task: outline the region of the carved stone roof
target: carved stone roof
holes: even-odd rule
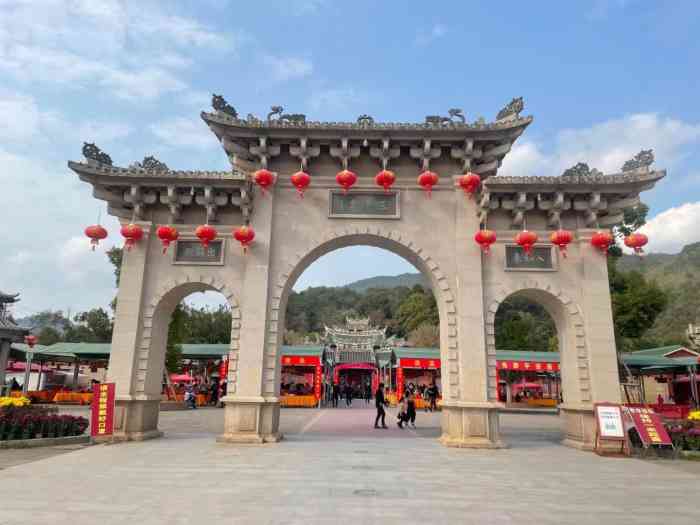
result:
[[[666,176],[666,170],[651,171],[641,170],[628,171],[617,174],[582,176],[524,176],[520,177],[504,176],[500,176],[492,177],[483,182],[490,189],[498,190],[500,186],[518,185],[523,186],[545,185],[554,187],[558,186],[591,185],[599,186],[633,184],[639,184],[654,183]]]
[[[127,178],[140,178],[138,179],[151,178],[165,182],[170,179],[188,179],[246,181],[246,177],[244,174],[230,171],[199,171],[177,170],[148,170],[141,167],[133,166],[126,168],[103,164],[92,161],[84,162],[78,162],[68,161],[68,167],[80,175],[106,175]]]

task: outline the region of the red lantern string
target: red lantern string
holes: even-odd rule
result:
[[[131,223],[121,227],[120,231],[121,235],[125,238],[125,247],[127,251],[130,251],[134,244],[143,238],[143,229],[138,225]]]
[[[480,176],[472,172],[468,172],[462,176],[459,180],[459,184],[460,186],[470,198],[475,194],[479,187],[481,182]]]
[[[84,232],[87,237],[91,239],[90,243],[92,251],[95,251],[96,247],[99,245],[99,241],[105,239],[108,235],[107,230],[99,224],[95,224],[97,225],[92,225],[85,228]]]
[[[375,182],[378,186],[383,187],[387,194],[394,183],[396,178],[394,173],[390,170],[382,169],[375,177]]]
[[[610,245],[614,243],[614,239],[611,233],[603,230],[598,230],[591,238],[590,244],[607,256]]]
[[[302,170],[301,170],[291,175],[291,182],[295,187],[297,191],[299,198],[303,200],[304,192],[310,184],[311,180],[310,175]]]
[[[641,255],[643,252],[643,248],[648,242],[648,238],[644,233],[633,232],[629,236],[625,237],[624,242],[627,247],[632,248],[637,255]]]
[[[248,225],[244,225],[237,228],[232,232],[234,239],[238,241],[242,245],[244,254],[246,254],[249,246],[253,241],[255,237],[255,232],[253,228]]]
[[[196,227],[195,234],[199,239],[202,245],[206,248],[209,246],[209,243],[216,239],[218,234],[217,230],[213,227],[207,224]]]
[[[550,236],[550,240],[554,245],[558,246],[560,252],[565,259],[567,256],[567,246],[572,242],[573,238],[573,234],[568,230],[564,230],[560,228],[558,231],[552,232]]]
[[[266,193],[268,188],[274,184],[275,180],[274,174],[270,171],[264,168],[259,170],[254,173],[253,177],[256,184],[261,187],[264,196]]]
[[[523,250],[529,257],[532,253],[533,246],[534,246],[538,240],[538,237],[536,233],[527,230],[523,230],[517,234],[515,238],[515,242],[522,247]]]
[[[355,173],[345,168],[336,175],[336,180],[339,185],[343,188],[344,194],[357,182],[357,177]]]
[[[495,243],[497,239],[496,233],[487,229],[483,229],[478,231],[475,235],[474,239],[480,246],[484,254],[489,254],[491,245]]]
[[[429,170],[424,170],[418,177],[418,183],[424,190],[426,194],[426,198],[430,199],[432,194],[432,190],[433,186],[438,185],[439,177],[436,173]]]
[[[179,238],[179,234],[176,228],[168,225],[164,225],[157,228],[156,233],[159,239],[161,240],[163,247],[162,253],[165,254],[166,253],[171,242],[175,242]]]

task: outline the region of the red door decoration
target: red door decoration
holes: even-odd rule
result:
[[[298,171],[291,176],[291,182],[295,187],[298,193],[299,197],[303,199],[304,192],[309,185],[311,181],[310,175],[303,171]]]
[[[459,184],[461,188],[465,191],[465,193],[471,197],[475,194],[479,187],[481,182],[480,176],[472,172],[468,172],[462,176],[459,180]]]
[[[141,227],[135,224],[131,223],[121,227],[120,233],[125,239],[125,247],[129,252],[136,242],[142,239],[143,235],[143,231]]]
[[[156,233],[159,239],[161,240],[163,247],[162,253],[165,254],[171,242],[175,242],[179,236],[177,229],[172,226],[164,225],[157,228]]]
[[[196,227],[195,234],[199,239],[202,245],[206,248],[208,247],[210,242],[214,241],[217,237],[217,230],[213,227],[207,224]]]
[[[233,231],[233,237],[240,243],[243,248],[245,254],[249,245],[253,242],[255,235],[253,228],[247,225],[243,225]]]
[[[573,241],[573,236],[571,232],[567,230],[560,229],[556,231],[551,233],[550,237],[550,241],[559,248],[559,251],[565,259],[567,256],[567,246]]]
[[[607,255],[609,247],[614,241],[612,234],[610,232],[601,230],[593,234],[590,241],[592,245],[603,253]]]
[[[357,177],[355,173],[349,170],[345,169],[337,173],[336,178],[336,182],[343,188],[344,194],[357,182]]]
[[[384,188],[387,193],[395,181],[395,174],[389,170],[384,169],[375,176],[375,183],[379,186]]]
[[[515,238],[515,242],[520,246],[527,255],[531,255],[533,247],[538,240],[537,234],[531,231],[523,230],[517,234]]]
[[[99,241],[104,239],[108,236],[108,232],[105,228],[98,224],[99,225],[92,225],[87,227],[84,232],[87,237],[91,239],[90,243],[93,251],[99,245]]]
[[[639,255],[643,253],[643,248],[648,242],[648,238],[645,234],[639,233],[633,233],[626,237],[625,236],[624,242],[626,246],[633,249],[635,253]]]
[[[480,246],[484,254],[489,254],[491,245],[495,243],[497,239],[496,233],[492,231],[487,229],[483,229],[478,231],[475,235],[474,239]]]
[[[431,198],[432,190],[433,186],[437,185],[439,180],[439,176],[434,172],[427,170],[418,175],[418,184],[426,191],[426,196],[429,200]]]
[[[258,170],[254,173],[253,177],[256,184],[261,187],[264,195],[268,188],[274,184],[275,180],[274,174],[265,168]]]

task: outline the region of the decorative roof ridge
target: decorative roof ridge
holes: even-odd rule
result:
[[[235,125],[242,128],[259,129],[332,129],[355,130],[399,130],[422,131],[447,131],[466,130],[483,131],[511,129],[528,125],[533,121],[534,116],[514,117],[489,123],[478,121],[471,124],[459,122],[451,122],[439,124],[425,123],[376,122],[369,120],[364,120],[356,122],[316,121],[262,120],[250,115],[247,119],[235,118],[225,112],[208,112],[202,111],[200,115],[203,120],[208,123]]]
[[[485,186],[513,184],[532,184],[537,183],[566,185],[567,184],[586,184],[595,183],[614,184],[634,182],[650,182],[658,180],[666,176],[666,170],[651,170],[637,169],[639,170],[623,172],[612,174],[568,176],[503,176],[499,175],[491,177],[484,181]]]
[[[230,178],[233,180],[243,180],[245,175],[231,171],[197,170],[151,170],[136,166],[131,166],[127,168],[105,164],[90,160],[83,162],[68,161],[68,167],[74,171],[93,174],[104,174],[122,176],[148,176],[165,177],[184,178],[191,177],[204,178],[211,177]]]

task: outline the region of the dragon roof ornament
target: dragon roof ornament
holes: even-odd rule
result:
[[[110,156],[106,153],[101,150],[95,143],[84,142],[82,150],[83,156],[90,161],[91,160],[97,163],[112,166],[112,160]]]

